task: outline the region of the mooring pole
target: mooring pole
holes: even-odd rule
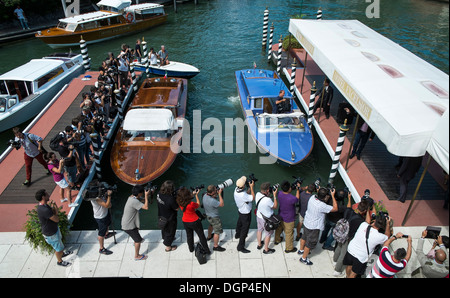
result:
[[[282,48],[282,34],[280,37],[279,44],[277,60],[277,72],[280,77],[281,75],[281,64]]]
[[[273,39],[274,29],[274,25],[273,22],[270,28],[269,41],[268,58],[268,63],[270,63],[272,56],[272,47]]]
[[[80,48],[83,60],[83,64],[85,71],[89,71],[90,69],[90,61],[88,53],[88,51],[87,47],[86,42],[81,35],[80,46]]]
[[[315,96],[317,89],[315,85],[316,83],[314,80],[312,87],[311,86],[311,91],[309,105],[308,118],[307,123],[311,130],[312,127],[312,123],[313,115],[315,100]]]
[[[347,132],[349,129],[347,125],[347,119],[345,119],[344,124],[339,127],[340,131],[340,132],[336,149],[332,164],[332,166],[329,177],[328,182],[328,183],[332,184],[336,175],[339,164],[340,156],[342,152],[343,145],[345,140],[345,136]]]
[[[265,48],[266,48],[267,38],[268,25],[269,19],[269,11],[267,6],[264,12],[263,32],[262,47]]]

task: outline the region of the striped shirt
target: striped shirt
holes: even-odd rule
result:
[[[333,207],[321,201],[314,195],[310,197],[307,208],[303,223],[305,227],[311,230],[324,230],[325,222],[325,217],[327,213],[330,213]]]
[[[384,246],[381,251],[380,255],[377,261],[374,265],[369,276],[375,278],[393,278],[395,274],[402,270],[407,264],[407,260],[403,259],[398,263],[394,262],[393,258],[388,249],[388,247]]]

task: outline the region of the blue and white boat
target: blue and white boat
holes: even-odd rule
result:
[[[277,162],[287,165],[295,165],[301,162],[311,153],[314,142],[312,134],[304,114],[300,110],[295,101],[292,95],[276,72],[270,70],[254,69],[243,69],[235,72],[239,96],[246,124],[253,139],[258,147],[272,156],[277,158]],[[285,98],[290,101],[290,110],[281,114],[277,112],[277,108],[275,103],[281,90],[285,91]]]
[[[182,78],[191,78],[195,76],[200,73],[200,70],[194,66],[184,63],[174,61],[170,61],[167,65],[149,65],[149,73],[158,76],[164,76]],[[134,63],[134,70],[145,72],[147,67],[143,64],[137,62],[137,59]]]

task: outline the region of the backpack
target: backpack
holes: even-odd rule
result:
[[[350,217],[347,211],[350,211],[347,209],[344,213],[344,214],[343,218],[339,219],[336,224],[334,228],[332,233],[334,238],[337,242],[342,244],[343,243],[349,239],[349,232],[350,228],[349,223],[349,217]]]
[[[60,141],[65,137],[61,134],[63,133],[59,133],[53,137],[50,141],[49,145],[50,149],[54,151],[58,151]]]

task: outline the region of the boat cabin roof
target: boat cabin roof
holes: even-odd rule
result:
[[[148,10],[152,10],[158,8],[163,8],[164,6],[160,4],[152,3],[144,3],[140,4],[132,5],[129,7],[125,8],[125,11],[128,12],[132,12],[134,11],[140,13],[140,12],[144,12]]]
[[[51,71],[64,63],[62,60],[56,59],[33,59],[27,63],[12,70],[0,76],[0,80],[11,80],[32,81],[36,80],[40,78]]]
[[[108,18],[113,17],[118,15],[119,14],[115,13],[104,11],[94,11],[96,12],[92,12],[73,16],[65,18],[59,19],[59,21],[64,23],[71,24],[80,24],[90,22],[95,20],[99,20]]]
[[[97,3],[97,6],[102,7],[100,6],[106,7],[110,7],[119,10],[121,10],[131,5],[131,1],[129,0],[102,0]]]
[[[149,79],[144,82],[135,97],[132,103],[132,106],[177,106],[179,102],[179,96],[182,92],[182,88],[183,82],[181,79],[173,79],[156,78],[152,79]]]
[[[245,85],[250,96],[250,97],[255,98],[261,97],[276,98],[282,89],[286,92],[284,97],[291,98],[293,97],[283,82],[276,74],[276,72],[266,70],[258,69],[249,69],[245,70],[242,70],[241,73],[245,81]]]
[[[140,109],[132,109],[128,111],[124,120],[123,129],[127,131],[163,131],[172,130],[175,124],[175,120],[171,111],[167,109],[160,109],[142,108]]]

